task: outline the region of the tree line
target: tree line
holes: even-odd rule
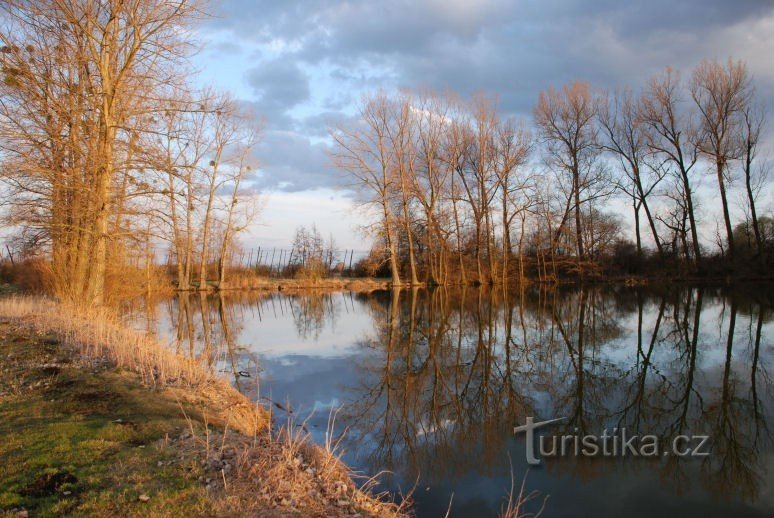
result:
[[[6,224],[16,232],[21,250],[44,257],[51,289],[63,298],[96,305],[105,302],[111,283],[126,282],[127,255],[144,256],[148,271],[154,263],[153,250],[160,245],[170,247],[176,260],[176,283],[179,288],[204,288],[213,277],[224,283],[226,259],[235,236],[256,211],[254,193],[244,193],[244,179],[255,166],[251,154],[260,130],[256,118],[225,93],[192,87],[190,57],[197,43],[192,36],[192,24],[206,15],[195,0],[101,0],[97,1],[9,0],[1,3],[0,54],[0,177]]]
[[[765,124],[765,112],[745,63],[730,59],[724,63],[705,59],[685,80],[672,67],[651,78],[639,89],[601,90],[581,81],[541,91],[530,120],[500,114],[495,100],[480,93],[464,101],[454,94],[425,91],[377,92],[364,97],[355,120],[332,128],[334,165],[347,172],[362,201],[376,216],[377,245],[371,254],[396,284],[494,283],[529,277],[552,281],[564,276],[598,276],[616,272],[669,271],[689,275],[728,274],[739,270],[743,258],[747,268],[763,273],[771,261],[774,244],[774,219],[760,213],[768,166],[760,151]],[[713,242],[700,236],[701,201],[696,192],[704,177],[712,178],[723,216]],[[633,242],[624,233],[620,214],[604,208],[616,197],[627,201],[633,221]],[[741,185],[742,218],[732,219],[731,185]]]

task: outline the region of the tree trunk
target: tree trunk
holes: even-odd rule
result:
[[[397,256],[395,246],[395,241],[393,233],[391,212],[389,208],[389,202],[385,197],[382,200],[383,211],[385,220],[385,230],[388,247],[388,251],[391,271],[392,283],[392,287],[399,287],[401,283],[400,275],[397,260]]]
[[[725,162],[719,159],[716,163],[717,176],[721,198],[725,226],[727,235],[728,245],[728,255],[730,260],[733,261],[734,257],[733,229],[730,219],[723,172],[725,167]]]
[[[579,185],[579,173],[577,169],[577,165],[576,163],[573,173],[573,191],[575,207],[574,213],[575,219],[577,247],[578,263],[579,269],[584,257],[584,251],[582,231],[580,198]]]
[[[217,165],[214,165],[212,173],[212,178],[209,187],[208,200],[203,224],[201,254],[201,259],[199,267],[199,290],[207,290],[207,270],[209,239],[209,235],[215,191],[215,178],[217,174]]]
[[[635,198],[633,201],[633,207],[635,223],[636,244],[637,250],[637,255],[639,259],[642,259],[642,248],[640,228],[640,216],[639,214],[640,206]]]
[[[701,257],[700,252],[700,248],[695,218],[691,191],[687,171],[681,166],[681,173],[683,184],[686,205],[691,231],[692,244],[694,253],[693,265],[698,267]]]

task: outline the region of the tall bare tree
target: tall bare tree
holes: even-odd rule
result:
[[[209,115],[208,121],[212,137],[208,155],[209,161],[202,169],[206,192],[206,199],[201,234],[201,248],[198,277],[198,288],[202,290],[207,289],[207,269],[211,244],[210,240],[214,219],[216,195],[223,184],[228,181],[223,169],[229,167],[227,152],[237,137],[239,129],[238,123],[235,119],[235,107],[233,101],[227,97],[220,97],[212,100],[213,105],[204,107]]]
[[[577,81],[558,90],[552,87],[540,93],[539,99],[534,111],[535,120],[545,144],[550,165],[570,175],[571,185],[568,195],[568,206],[574,215],[575,223],[575,242],[578,264],[586,258],[583,240],[582,215],[582,203],[590,201],[602,194],[596,191],[603,179],[602,170],[598,162],[600,151],[598,136],[598,129],[595,122],[597,103],[587,82]],[[566,213],[555,233],[561,234],[566,220]]]
[[[411,183],[416,176],[417,158],[418,151],[415,136],[415,119],[412,94],[405,92],[395,100],[388,103],[388,113],[390,120],[386,126],[391,144],[392,168],[392,174],[397,175],[397,182],[399,186],[402,226],[406,237],[409,265],[410,285],[419,285],[416,264],[412,215],[410,208],[412,193]]]
[[[632,200],[634,214],[636,243],[638,255],[642,257],[642,243],[640,227],[640,208],[644,210],[658,254],[663,257],[663,249],[652,212],[648,203],[648,197],[664,177],[663,169],[647,161],[649,153],[645,131],[639,115],[639,104],[629,89],[611,95],[606,95],[600,105],[599,115],[600,125],[606,135],[602,146],[616,157],[626,180],[620,183],[620,187]],[[654,173],[652,180],[647,178],[648,169]]]
[[[444,203],[449,197],[449,183],[452,171],[443,158],[446,143],[445,138],[449,121],[450,106],[448,101],[431,92],[424,92],[417,96],[417,120],[418,162],[417,169],[413,182],[413,191],[424,212],[424,220],[426,228],[426,246],[429,270],[428,279],[431,284],[440,284],[445,275],[445,262],[448,252],[447,238],[450,233],[445,227]]]
[[[336,146],[332,154],[332,158],[336,166],[349,173],[355,180],[355,186],[365,193],[365,203],[378,205],[381,215],[381,228],[387,244],[388,257],[393,285],[398,287],[401,283],[397,254],[397,246],[392,207],[392,202],[399,187],[396,183],[395,175],[391,174],[392,159],[389,138],[390,104],[386,94],[380,92],[374,95],[363,99],[359,112],[359,119],[354,127],[337,127],[330,130]]]
[[[752,90],[749,75],[745,64],[740,61],[735,62],[729,59],[725,67],[716,61],[703,61],[694,69],[690,86],[691,95],[698,109],[700,121],[697,142],[699,151],[711,161],[715,169],[722,205],[722,210],[727,236],[728,254],[732,260],[734,256],[733,227],[730,216],[726,185],[730,180],[730,163],[744,155],[744,142],[740,131],[743,127],[744,113],[751,100]]]
[[[237,113],[237,122],[240,126],[236,141],[232,145],[232,156],[227,180],[224,184],[232,191],[226,197],[226,202],[223,231],[218,259],[218,268],[217,279],[219,289],[226,285],[226,273],[228,258],[235,235],[244,230],[257,214],[257,198],[241,191],[244,180],[255,167],[252,161],[252,153],[259,137],[260,128],[250,125],[250,118],[245,118]]]
[[[766,168],[756,168],[756,162],[761,135],[765,120],[765,110],[763,106],[750,103],[743,111],[742,137],[743,143],[742,163],[747,199],[756,245],[756,251],[762,260],[763,242],[756,206],[756,197],[765,178]]]
[[[679,73],[668,67],[664,73],[650,79],[642,95],[640,115],[641,119],[648,129],[647,135],[649,148],[661,157],[664,161],[677,175],[682,185],[681,191],[684,198],[690,229],[693,253],[693,265],[697,265],[701,258],[701,251],[696,220],[693,188],[691,178],[691,172],[698,159],[697,148],[695,144],[696,136],[692,112],[683,106],[684,102],[681,94]]]
[[[509,258],[512,253],[511,227],[515,216],[524,216],[531,203],[528,191],[531,187],[529,175],[521,174],[521,169],[526,163],[532,147],[531,136],[524,122],[508,119],[498,124],[495,137],[495,163],[494,170],[501,197],[502,267],[501,280],[503,284],[507,283],[509,278]],[[520,248],[519,260],[522,261]],[[520,243],[524,236],[519,237]]]
[[[3,46],[2,63],[5,75],[0,96],[0,131],[3,147],[15,169],[6,179],[46,209],[48,216],[35,221],[31,213],[28,223],[39,228],[51,242],[52,260],[60,294],[83,303],[98,304],[104,303],[110,218],[116,211],[116,192],[120,192],[120,173],[126,169],[127,142],[147,129],[147,119],[166,109],[164,93],[184,82],[183,64],[189,45],[184,36],[186,27],[200,12],[191,0],[159,0],[68,2],[53,0],[7,0],[0,5],[4,26],[0,33]]]

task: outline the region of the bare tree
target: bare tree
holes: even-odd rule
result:
[[[206,133],[205,120],[207,116],[200,103],[190,98],[185,98],[174,104],[170,108],[160,119],[158,133],[148,147],[155,157],[155,167],[163,177],[167,206],[164,213],[170,232],[167,238],[172,246],[176,266],[177,288],[182,290],[189,289],[193,262],[195,205],[198,201],[197,174],[201,169],[201,163],[209,148],[209,137]]]
[[[337,127],[330,130],[337,148],[332,152],[332,158],[336,166],[349,173],[356,181],[356,186],[366,193],[365,203],[379,206],[382,218],[382,228],[385,236],[393,285],[399,286],[401,282],[397,259],[396,240],[391,204],[398,187],[390,169],[393,158],[390,151],[389,134],[390,115],[388,97],[382,92],[363,99],[359,112],[360,118],[354,127]]]
[[[694,265],[697,265],[701,257],[701,252],[696,221],[693,194],[690,173],[697,161],[697,149],[695,145],[696,133],[693,122],[693,114],[682,106],[683,102],[680,92],[680,77],[672,68],[667,68],[663,74],[650,79],[642,95],[640,107],[640,118],[648,129],[647,135],[649,149],[661,157],[667,165],[671,166],[681,181],[681,190],[690,227]]]
[[[763,260],[763,241],[756,208],[756,195],[765,179],[766,168],[759,168],[760,174],[756,174],[755,163],[765,119],[765,110],[763,106],[751,103],[743,110],[743,119],[742,134],[743,144],[742,163],[747,199],[756,245],[756,251]]]
[[[445,276],[445,261],[448,251],[447,235],[451,233],[444,228],[445,216],[443,209],[444,202],[450,197],[449,184],[453,171],[444,160],[447,130],[449,123],[450,106],[448,101],[431,92],[424,92],[417,97],[417,117],[418,165],[413,180],[413,192],[424,213],[424,221],[426,228],[426,246],[429,268],[428,279],[431,284],[439,284]]]
[[[507,283],[509,278],[508,261],[512,253],[511,228],[515,216],[525,215],[531,203],[529,192],[531,179],[526,175],[519,175],[521,168],[526,164],[532,145],[531,136],[524,122],[510,119],[500,123],[496,129],[495,144],[495,174],[499,187],[501,198],[502,254],[502,284]],[[520,245],[519,261],[522,261]],[[523,239],[520,233],[520,244]]]
[[[658,253],[663,257],[663,249],[648,201],[649,196],[664,177],[663,169],[656,165],[648,163],[648,150],[645,130],[639,116],[639,106],[631,91],[627,89],[622,92],[616,92],[613,96],[605,95],[600,105],[599,116],[600,124],[606,136],[602,146],[616,157],[626,180],[618,185],[631,199],[634,211],[636,242],[638,255],[642,257],[642,243],[640,227],[640,208],[644,210]],[[646,177],[647,169],[655,173],[651,180]]]
[[[388,115],[390,119],[386,126],[391,146],[392,166],[393,174],[397,175],[397,182],[399,186],[402,225],[406,236],[409,264],[410,285],[419,285],[417,273],[414,242],[414,234],[410,207],[412,191],[411,183],[416,176],[417,156],[417,145],[415,139],[415,119],[413,111],[413,97],[407,92],[400,95],[399,99],[388,103]]]
[[[575,224],[575,242],[578,265],[586,258],[583,240],[582,217],[582,203],[590,201],[605,194],[598,191],[604,177],[602,169],[598,161],[600,150],[598,139],[598,129],[595,123],[597,103],[587,82],[577,81],[563,87],[560,92],[552,87],[540,93],[539,99],[534,111],[535,120],[546,146],[549,164],[570,176],[571,186],[568,195],[568,208],[574,214]],[[555,234],[561,234],[569,212],[566,212]]]
[[[259,128],[250,125],[250,119],[236,113],[237,121],[240,126],[236,141],[233,145],[232,154],[234,155],[226,183],[231,191],[226,200],[224,229],[218,259],[218,288],[224,287],[226,282],[226,273],[227,257],[230,252],[233,241],[235,235],[244,230],[257,214],[257,209],[255,196],[250,196],[240,190],[242,184],[246,177],[255,167],[252,163],[251,156],[259,136]],[[245,201],[254,201],[246,205]]]
[[[230,98],[223,96],[212,100],[213,105],[204,107],[209,115],[208,120],[211,131],[212,139],[207,157],[210,159],[207,165],[201,168],[206,188],[206,200],[201,235],[201,248],[198,277],[198,286],[200,290],[207,289],[207,269],[209,257],[210,236],[213,225],[216,195],[220,187],[228,180],[222,169],[229,166],[226,153],[237,137],[239,126],[235,119],[235,107],[233,102]]]
[[[752,91],[750,81],[745,64],[740,61],[735,62],[729,59],[725,67],[716,61],[704,61],[694,69],[690,86],[691,95],[698,109],[700,122],[697,141],[698,149],[712,161],[717,178],[727,238],[729,258],[734,258],[733,228],[730,217],[726,189],[726,183],[730,181],[730,162],[743,156],[744,143],[741,138],[741,129],[744,111],[751,101]]]
[[[200,11],[190,0],[166,1],[157,0],[77,2],[49,0],[8,0],[1,5],[5,25],[0,34],[3,46],[2,65],[7,74],[2,87],[0,117],[3,150],[7,152],[17,171],[6,178],[45,208],[50,217],[27,221],[40,229],[52,243],[52,259],[61,296],[98,305],[105,301],[105,281],[108,257],[109,223],[116,210],[116,192],[121,193],[120,172],[126,170],[127,142],[147,128],[147,118],[166,109],[164,92],[183,82],[182,63],[189,45],[183,37],[185,27]]]
[[[468,203],[473,219],[475,235],[474,250],[476,264],[477,282],[482,283],[486,280],[490,283],[494,280],[495,270],[491,206],[498,188],[493,168],[494,158],[494,133],[497,123],[497,115],[494,103],[482,94],[476,94],[470,105],[470,114],[456,122],[457,126],[454,131],[456,141],[454,147],[461,152],[456,171],[465,194],[464,200]],[[488,279],[485,279],[482,264],[482,252],[486,252],[486,258],[488,262]]]

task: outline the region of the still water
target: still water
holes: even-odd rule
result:
[[[443,516],[451,506],[451,516],[496,516],[504,506],[511,483],[533,497],[521,510],[534,512],[545,506],[544,516],[774,516],[771,363],[774,358],[774,289],[761,286],[731,289],[671,286],[662,288],[591,287],[508,292],[484,289],[351,293],[185,295],[135,308],[135,322],[185,354],[190,354],[229,377],[240,390],[272,407],[277,421],[308,431],[314,441],[338,440],[344,462],[365,475],[381,474],[378,488],[411,495],[418,516]],[[678,436],[709,436],[706,456],[616,456],[577,457],[569,446],[565,456],[542,457],[540,466],[527,465],[525,434],[512,431],[531,417],[536,421],[565,418],[534,432],[538,437],[602,435],[603,431],[654,436],[666,451]]]

